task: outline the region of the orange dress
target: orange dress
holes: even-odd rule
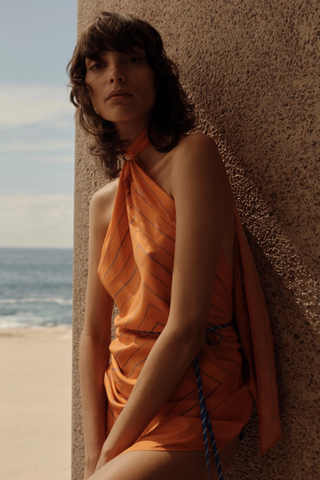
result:
[[[116,336],[110,346],[111,360],[105,375],[105,385],[108,401],[106,422],[108,433],[124,407],[148,355],[158,336],[148,332],[161,332],[165,326],[169,315],[175,240],[175,201],[141,170],[135,159],[125,161],[121,173],[112,216],[102,250],[98,273],[102,283],[119,308],[119,315],[115,318]],[[262,453],[276,441],[280,434],[280,427],[274,366],[271,329],[260,284],[237,212],[235,212],[235,244],[234,269],[221,249],[212,295],[208,327],[233,322],[234,326],[221,330],[221,342],[216,345],[206,344],[197,356],[199,364],[205,400],[219,450],[239,434],[250,417],[254,397],[258,406],[260,417],[260,444]],[[194,368],[191,364],[174,392],[142,434],[128,450],[164,450],[181,451],[204,450],[197,385]],[[140,152],[150,144],[145,136],[140,136],[130,147],[132,157]],[[249,374],[244,377],[243,354],[246,359]],[[207,337],[213,342],[217,341],[217,333],[210,333]]]

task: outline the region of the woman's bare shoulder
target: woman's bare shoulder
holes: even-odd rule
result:
[[[226,204],[232,202],[233,198],[229,181],[225,167],[217,146],[214,140],[210,137],[204,134],[192,134],[181,139],[172,158],[171,167],[171,172],[170,191],[173,198],[177,198],[178,190],[189,196],[191,185],[194,190],[199,189],[199,192],[207,190],[216,191],[216,200]]]
[[[197,173],[198,178],[200,175],[216,178],[221,175],[226,177],[226,173],[224,165],[216,143],[213,138],[201,133],[197,133],[182,137],[172,156],[172,172],[177,178],[184,171],[188,171],[191,176]]]
[[[118,184],[119,179],[114,179],[116,180],[111,181],[95,192],[91,199],[90,206],[90,223],[93,224],[100,229],[101,227],[104,231],[109,224],[112,216],[114,202],[115,200]]]
[[[118,178],[109,182],[94,193],[92,197],[90,202],[91,208],[103,208],[107,207],[110,202],[113,203],[116,195],[118,184],[119,179]]]
[[[201,133],[194,133],[196,134],[187,135],[181,138],[179,143],[176,148],[176,154],[179,155],[188,155],[188,156],[201,153],[212,158],[213,156],[221,158],[217,147],[216,143],[213,138],[205,134]]]

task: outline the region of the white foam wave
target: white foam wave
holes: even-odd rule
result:
[[[44,324],[43,318],[32,316],[27,314],[24,316],[0,316],[0,329],[13,328],[28,328],[32,326],[50,326],[54,324],[50,322]]]
[[[24,298],[21,298],[17,299],[11,298],[0,299],[0,304],[15,304],[34,303],[55,303],[61,305],[72,305],[72,299],[68,299],[49,297],[41,298],[43,297],[28,297]]]
[[[58,325],[66,324],[70,325],[72,322],[56,321],[52,321],[52,319],[46,319],[32,315],[31,312],[27,312],[26,314],[5,316],[0,316],[0,329],[30,328],[34,327],[38,328],[41,327],[45,328],[46,327],[50,327]]]

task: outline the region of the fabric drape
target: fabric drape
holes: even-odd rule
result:
[[[102,249],[98,273],[102,283],[117,305],[120,314],[115,318],[116,337],[110,345],[111,361],[105,375],[105,386],[108,399],[107,418],[107,432],[111,429],[114,422],[124,407],[157,336],[143,332],[161,332],[165,327],[169,315],[175,241],[175,201],[142,170],[132,156],[124,163],[120,177],[112,217]],[[237,211],[235,207],[235,226],[234,265],[232,269],[225,254],[221,249],[212,295],[208,327],[233,321],[233,325],[221,331],[222,341],[217,345],[207,345],[198,353],[198,358],[205,399],[219,450],[240,433],[251,415],[253,397],[258,407],[260,423],[260,449],[261,455],[275,443],[281,434],[273,351],[273,343],[269,319],[262,290],[256,268]],[[191,364],[178,386],[169,399],[130,450],[203,450],[203,446],[196,378]],[[143,149],[149,145],[148,140],[144,137]],[[215,333],[211,333],[211,340],[215,340]]]

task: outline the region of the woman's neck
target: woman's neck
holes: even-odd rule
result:
[[[141,133],[147,126],[149,122],[137,122],[133,124],[132,122],[131,122],[127,124],[122,123],[120,124],[116,124],[117,133],[120,140],[126,140],[131,144]]]

